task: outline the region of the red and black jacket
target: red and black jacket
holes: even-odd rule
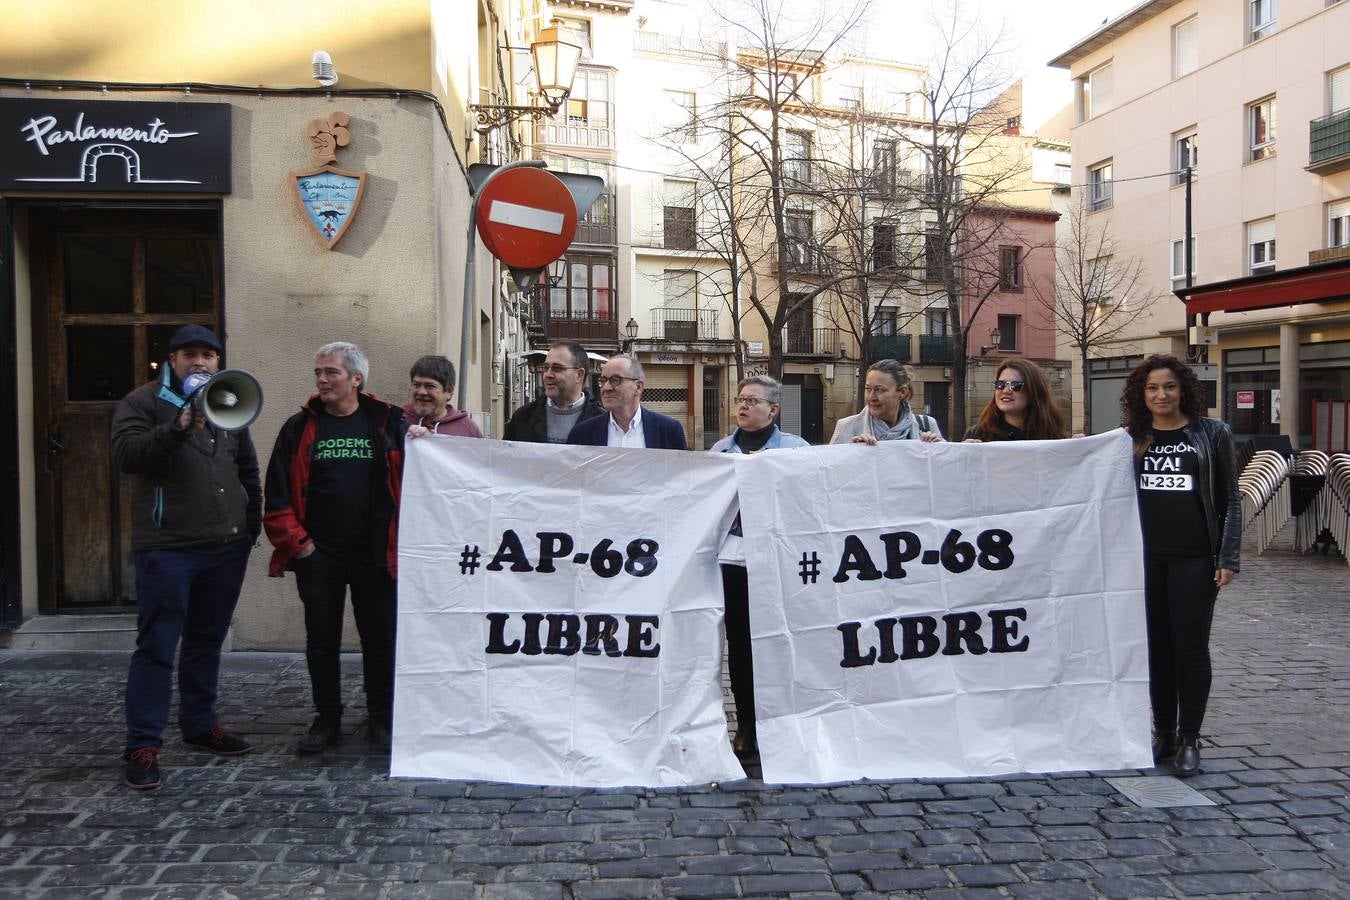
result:
[[[274,548],[268,575],[280,578],[291,560],[313,542],[305,526],[308,488],[319,414],[324,407],[316,393],[282,426],[273,449],[266,476],[263,525]],[[374,445],[384,451],[375,456],[383,465],[381,481],[388,490],[373,505],[371,532],[374,559],[384,559],[391,574],[396,577],[398,511],[403,465],[403,443],[406,426],[402,409],[371,394],[361,392],[357,400],[372,420]]]

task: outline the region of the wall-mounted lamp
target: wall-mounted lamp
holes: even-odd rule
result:
[[[320,49],[312,55],[312,77],[321,85],[325,87],[332,87],[338,82],[338,76],[329,53]]]
[[[566,257],[560,257],[547,267],[547,271],[550,287],[556,287],[565,280],[568,263]]]
[[[582,51],[580,46],[562,39],[562,22],[555,18],[530,46],[537,91],[547,105],[539,106],[484,105],[470,104],[467,111],[477,117],[476,131],[484,133],[508,124],[527,114],[537,120],[556,113],[570,93]]]
[[[980,349],[980,356],[983,357],[987,354],[989,350],[997,349],[1001,341],[1002,334],[996,325],[989,333],[990,345],[982,345]]]
[[[624,346],[623,352],[627,353],[630,352],[633,344],[637,338],[639,330],[639,326],[635,318],[631,316],[624,328],[627,339]]]

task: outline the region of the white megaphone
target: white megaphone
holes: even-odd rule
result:
[[[237,431],[248,427],[259,416],[263,401],[263,392],[257,379],[242,369],[226,369],[212,376],[201,373],[192,373],[183,380],[183,389],[188,398],[202,413],[208,423],[222,431]]]

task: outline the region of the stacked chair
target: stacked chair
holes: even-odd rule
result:
[[[1288,459],[1276,450],[1256,450],[1241,471],[1238,480],[1238,487],[1241,498],[1243,529],[1255,528],[1258,554],[1263,553],[1292,515],[1290,483],[1289,479],[1290,467]]]
[[[1328,519],[1331,511],[1330,494],[1325,490],[1330,458],[1320,450],[1306,450],[1296,454],[1290,472],[1292,512],[1296,523],[1294,546],[1297,552],[1312,552],[1321,543],[1324,553],[1329,542]]]
[[[1339,453],[1331,456],[1328,461],[1326,485],[1321,495],[1326,507],[1326,517],[1325,524],[1331,538],[1350,564],[1350,513],[1350,454]]]

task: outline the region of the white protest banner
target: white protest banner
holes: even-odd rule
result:
[[[735,512],[733,463],[709,454],[527,444],[429,435],[408,442],[399,527],[399,608],[391,775],[573,786],[678,786],[744,778],[727,736],[721,689],[722,605],[717,549]]]
[[[794,783],[1146,767],[1151,765],[1146,638],[1142,597],[1142,550],[1129,438],[1120,431],[1076,440],[971,444],[904,441],[822,447],[736,458],[748,570],[759,744],[765,781]]]

